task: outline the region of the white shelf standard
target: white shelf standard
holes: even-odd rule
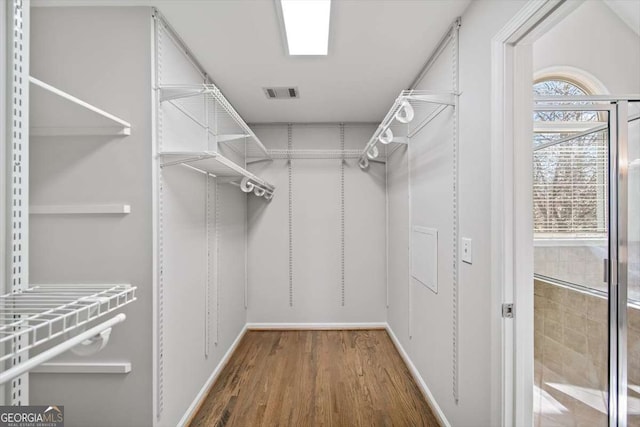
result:
[[[53,86],[43,82],[33,77],[29,77],[30,86],[29,91],[30,125],[30,136],[125,136],[131,134],[131,124],[122,119]]]

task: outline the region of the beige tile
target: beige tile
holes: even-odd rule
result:
[[[608,419],[607,415],[585,404],[577,404],[574,408],[573,413],[576,421],[576,426],[581,427],[606,427],[608,424]]]
[[[547,292],[547,298],[551,301],[562,305],[566,304],[568,291],[566,288],[559,286],[550,286]]]
[[[628,424],[626,424],[630,427],[640,427],[640,415],[629,415],[628,418]]]
[[[570,366],[575,369],[579,371],[585,372],[588,367],[588,358],[584,355],[578,352],[572,350],[566,347],[563,352],[563,362],[565,366]]]
[[[562,306],[554,301],[549,300],[545,308],[544,314],[545,318],[545,322],[549,320],[561,323],[563,319],[562,314],[564,310]]]
[[[576,402],[575,399],[551,386],[548,384],[553,384],[552,382],[550,383],[544,383],[542,389],[547,393],[555,400],[563,406],[564,406],[565,410],[572,414],[573,408]]]
[[[545,367],[551,369],[557,373],[561,374],[563,369],[564,349],[563,345],[545,336],[544,339],[542,359]]]
[[[634,330],[634,333],[628,333],[627,349],[629,359],[640,360],[640,337]]]
[[[534,295],[534,310],[539,310],[543,312],[546,307],[548,303],[548,301],[546,297],[539,295]]]
[[[630,307],[628,309],[628,320],[629,332],[633,331],[637,333],[638,334],[640,334],[640,310]]]
[[[534,358],[537,360],[541,360],[543,356],[544,335],[543,334],[536,331],[534,334]]]
[[[578,314],[583,314],[587,312],[587,299],[586,295],[582,293],[577,291],[572,290],[567,292],[567,297],[565,303],[567,309],[574,312]]]
[[[535,333],[544,333],[544,310],[536,307],[534,310],[534,329]]]
[[[547,286],[549,286],[545,283],[537,280],[534,280],[534,295],[538,295],[544,297],[548,294],[546,294]]]
[[[628,380],[629,384],[634,384],[632,385],[640,386],[640,363],[636,360],[635,362],[630,360],[629,359],[628,368]]]
[[[604,342],[607,342],[608,332],[608,327],[607,323],[603,323],[589,318],[587,316],[586,326],[587,324],[587,336],[591,339]]]
[[[543,363],[541,370],[541,380],[543,384],[556,383],[565,383],[566,381],[562,373],[562,369],[557,370],[550,366],[547,363]]]
[[[570,349],[576,352],[581,354],[585,354],[587,350],[587,345],[586,335],[579,333],[567,328],[564,328],[563,341],[564,345]]]
[[[608,360],[608,344],[606,341],[594,340],[588,337],[587,340],[587,354],[590,362],[596,366],[601,367],[606,367]]]
[[[561,323],[554,321],[549,318],[545,318],[544,325],[545,336],[550,338],[557,342],[562,343],[563,341],[563,328]]]
[[[587,300],[587,317],[592,320],[603,323],[607,323],[608,319],[608,308],[606,299],[593,296],[589,296]]]
[[[586,335],[587,329],[586,314],[577,314],[571,311],[567,311],[563,313],[563,323],[564,327],[572,330],[581,334]]]
[[[575,422],[571,414],[567,413],[568,414],[540,414],[540,427],[572,427],[576,426]]]

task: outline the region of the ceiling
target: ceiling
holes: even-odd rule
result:
[[[640,2],[636,1],[622,0],[605,0],[605,2],[620,18],[626,24],[638,35],[640,36]]]
[[[401,90],[407,89],[438,42],[455,18],[463,13],[471,0],[332,0],[329,55],[325,57],[304,57],[286,56],[274,0],[162,0],[150,1],[94,0],[84,4],[143,5],[156,5],[186,43],[225,95],[247,122],[380,122]],[[290,100],[268,100],[262,89],[266,86],[296,86],[301,98]],[[80,0],[56,1],[58,5],[83,4]],[[34,5],[46,3],[35,0]]]

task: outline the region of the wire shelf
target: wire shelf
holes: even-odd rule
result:
[[[441,91],[413,90],[404,90],[400,94],[362,151],[359,156],[361,167],[366,168],[369,159],[375,159],[382,155],[382,151],[375,146],[382,140],[387,144],[407,144],[409,140],[425,126],[450,107],[455,108],[458,95],[453,92]]]
[[[159,153],[163,167],[181,164],[204,173],[213,175],[219,177],[242,178],[244,187],[242,191],[249,192],[256,188],[260,189],[255,193],[260,196],[264,195],[269,198],[272,196],[275,190],[275,186],[267,182],[230,160],[220,154],[215,152],[204,151],[202,152],[163,152]]]
[[[338,150],[301,150],[273,149],[267,151],[272,159],[358,159],[361,155],[361,151],[356,149]]]
[[[135,293],[136,287],[126,284],[62,284],[48,285],[35,285],[25,290],[0,296],[0,348],[5,350],[0,356],[0,362],[4,362],[28,350],[57,338],[136,300]],[[24,344],[18,352],[11,344],[21,339]]]
[[[238,145],[246,143],[246,157],[269,157],[267,150],[260,140],[215,85],[211,84],[203,84],[201,85],[163,85],[159,87],[161,102],[167,102],[204,128],[216,143],[225,145],[237,152],[244,153],[245,149],[238,149]]]

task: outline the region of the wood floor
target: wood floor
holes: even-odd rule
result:
[[[349,331],[250,331],[245,335],[231,359],[218,378],[190,425],[195,426],[393,426],[439,426],[437,421],[385,330],[353,330]]]

